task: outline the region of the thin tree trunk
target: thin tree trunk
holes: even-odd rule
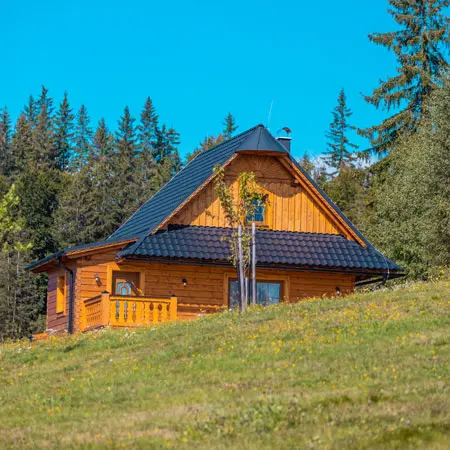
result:
[[[251,260],[252,272],[252,303],[254,306],[257,302],[257,291],[256,268],[256,226],[254,221],[252,224],[252,250],[251,254],[252,256]]]
[[[244,275],[243,259],[242,238],[242,226],[243,225],[239,224],[238,229],[238,245],[239,259],[238,257],[239,272],[240,296],[240,309],[242,313],[245,309],[245,305],[244,298],[245,300]]]

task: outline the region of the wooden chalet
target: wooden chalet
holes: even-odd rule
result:
[[[229,308],[237,301],[236,271],[229,262],[229,246],[222,236],[230,232],[213,185],[214,167],[220,164],[224,169],[226,182],[236,185],[239,172],[254,172],[259,186],[267,192],[268,203],[258,211],[256,241],[258,304],[296,302],[311,296],[330,296],[351,293],[358,284],[381,281],[401,275],[402,269],[375,249],[318,186],[291,155],[289,138],[274,138],[264,126],[259,125],[217,146],[199,154],[139,209],[105,241],[64,249],[30,265],[28,269],[36,273],[48,273],[47,328],[59,332],[84,330],[104,326],[139,326],[163,321],[187,319]]]

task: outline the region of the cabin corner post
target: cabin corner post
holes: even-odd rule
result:
[[[102,322],[103,326],[108,326],[110,321],[110,293],[107,291],[103,291],[101,295],[101,304],[102,318]]]

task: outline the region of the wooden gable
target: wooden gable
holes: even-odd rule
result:
[[[332,214],[311,194],[310,189],[286,167],[286,163],[277,156],[256,154],[239,154],[225,169],[225,179],[229,184],[233,184],[237,193],[237,178],[240,172],[254,172],[258,182],[268,193],[269,202],[267,222],[268,228],[275,230],[335,234],[344,234],[349,238],[353,238]],[[170,219],[169,224],[219,227],[228,227],[212,182],[209,182],[185,205]]]

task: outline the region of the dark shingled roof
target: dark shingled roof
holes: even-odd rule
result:
[[[384,261],[384,257],[376,250],[372,246],[326,194],[321,189],[279,141],[275,139],[263,125],[258,125],[224,142],[199,154],[179,172],[159,191],[143,205],[120,227],[105,241],[80,246],[63,250],[29,265],[26,269],[30,270],[57,257],[79,250],[99,247],[105,245],[133,240],[137,241],[129,245],[126,250],[128,255],[140,256],[138,252],[134,255],[133,251],[142,251],[149,242],[160,242],[159,239],[167,239],[158,236],[157,241],[151,241],[149,236],[177,208],[202,186],[213,174],[213,170],[216,165],[224,165],[236,153],[243,151],[263,151],[283,153],[287,155],[292,162],[326,200],[341,218],[367,246],[366,250],[354,242],[348,242],[341,237],[300,233],[291,233],[271,232],[280,239],[287,239],[291,240],[293,235],[308,236],[311,242],[312,236],[327,236],[320,240],[322,246],[334,244],[337,239],[344,246],[348,246],[357,250],[363,255],[373,258]],[[204,236],[213,236],[215,231],[210,231]],[[268,234],[263,234],[263,239],[267,238]],[[305,264],[299,261],[292,264]],[[221,247],[215,246],[216,252]],[[387,268],[386,264],[379,268]],[[190,232],[186,231],[178,235]],[[197,250],[201,252],[208,250]]]
[[[125,240],[142,237],[152,232],[161,223],[205,182],[213,175],[213,170],[216,165],[223,165],[237,152],[250,150],[288,153],[284,146],[273,137],[262,124],[257,126],[210,149],[200,153],[179,172],[159,191],[144,204],[121,226],[108,238],[116,240],[120,239]]]
[[[340,235],[275,231],[257,230],[256,234],[257,250],[257,261],[259,265],[272,265],[331,268],[401,271],[402,268],[386,258],[372,246],[364,248],[355,241],[350,241]],[[168,231],[161,231],[147,237],[138,244],[132,245],[119,252],[118,256],[127,259],[161,258],[198,260],[205,261],[227,261],[229,256],[229,243],[222,237],[230,235],[231,230],[226,228],[219,228],[192,226],[172,228]]]

